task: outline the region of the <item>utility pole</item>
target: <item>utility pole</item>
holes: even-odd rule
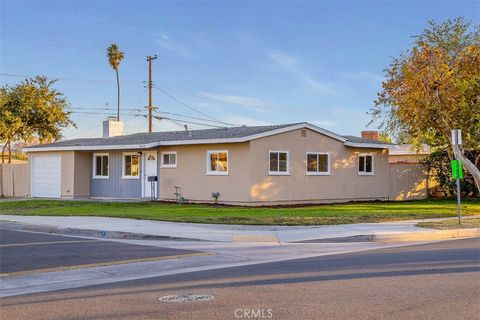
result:
[[[149,107],[148,105],[149,113],[149,132],[152,132],[152,124],[153,110],[152,91],[153,86],[152,77],[152,61],[156,59],[157,59],[157,55],[153,55],[155,56],[147,56],[146,60],[148,61],[149,65],[149,81],[148,85],[149,91]]]

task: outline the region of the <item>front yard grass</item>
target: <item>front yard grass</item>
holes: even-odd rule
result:
[[[480,218],[470,218],[466,219],[462,219],[460,225],[458,224],[458,220],[456,219],[450,219],[441,221],[423,222],[417,224],[417,226],[422,227],[437,229],[444,230],[454,229],[475,228],[480,228]]]
[[[183,222],[200,223],[261,225],[324,225],[388,221],[433,218],[456,217],[456,200],[442,199],[440,200],[427,200],[403,202],[370,202],[292,207],[246,207],[159,203],[143,202],[102,202],[51,200],[10,201],[0,202],[0,214],[60,216],[97,216]],[[462,204],[462,212],[463,216],[474,215],[480,215],[480,199],[464,200]]]

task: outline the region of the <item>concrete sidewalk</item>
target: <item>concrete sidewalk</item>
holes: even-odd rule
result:
[[[429,241],[427,234],[439,235],[445,234],[449,238],[462,237],[459,233],[455,234],[432,229],[415,227],[419,221],[429,221],[438,219],[401,221],[395,222],[352,224],[319,226],[256,226],[234,225],[206,224],[181,223],[102,217],[73,217],[0,215],[0,221],[5,221],[43,228],[43,232],[60,232],[78,235],[92,236],[108,238],[129,238],[148,239],[197,240],[221,242],[275,242],[282,243],[320,241],[373,241],[378,240],[387,241],[391,238],[407,240],[411,235],[420,236],[414,241]],[[479,229],[464,229],[471,231],[466,236],[480,236]]]

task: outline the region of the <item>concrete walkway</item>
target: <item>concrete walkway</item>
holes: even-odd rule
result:
[[[113,232],[138,235],[142,238],[153,236],[168,238],[222,242],[276,242],[285,243],[337,238],[363,236],[401,235],[414,233],[419,234],[432,232],[432,229],[415,227],[417,223],[424,220],[415,220],[395,222],[351,224],[319,226],[257,226],[180,223],[156,221],[100,217],[73,217],[0,215],[0,220],[50,228],[90,231],[95,231],[99,234],[93,234],[83,233],[87,236],[98,236],[114,238],[121,238],[117,236],[111,236]]]

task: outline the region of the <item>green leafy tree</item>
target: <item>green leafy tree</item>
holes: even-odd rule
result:
[[[0,89],[0,139],[2,142],[2,163],[4,160],[4,153],[7,146],[9,147],[9,161],[11,161],[11,143],[19,141],[30,141],[34,139],[40,142],[48,142],[62,138],[61,129],[70,125],[76,126],[74,122],[70,119],[71,112],[65,110],[68,106],[68,102],[62,93],[53,88],[54,80],[49,80],[43,76],[37,76],[39,77],[27,79],[19,84],[14,86],[5,86]]]
[[[108,48],[107,49],[107,56],[110,66],[114,69],[116,73],[117,87],[117,121],[121,120],[120,119],[120,93],[119,74],[118,70],[120,62],[122,61],[124,57],[124,53],[120,50],[117,44],[110,44],[112,45]]]
[[[452,159],[454,153],[462,162],[464,166],[472,175],[478,190],[480,190],[480,171],[476,164],[478,159],[472,161],[463,155],[465,150],[480,150],[480,27],[472,25],[460,18],[439,23],[430,20],[429,27],[422,34],[414,37],[415,41],[412,49],[393,59],[392,63],[386,68],[386,80],[382,83],[383,88],[370,112],[374,120],[380,120],[379,127],[394,136],[402,135],[408,137],[411,143],[418,147],[425,142],[436,150],[446,150]],[[451,147],[451,129],[461,129],[463,136],[463,150]]]

